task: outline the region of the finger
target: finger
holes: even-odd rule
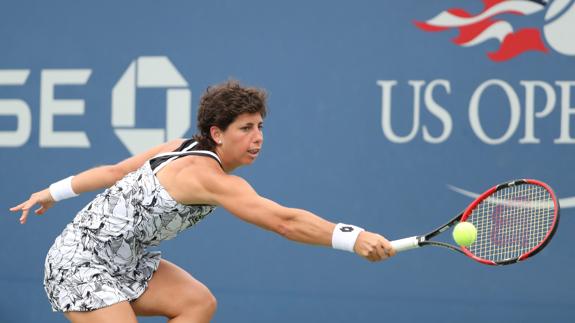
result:
[[[395,255],[395,250],[392,246],[390,242],[384,237],[380,235],[379,236],[380,240],[379,241],[380,245],[383,249],[385,253],[385,258],[391,257]]]
[[[26,223],[28,215],[30,210],[36,203],[36,201],[33,201],[29,200],[26,202],[22,204],[25,204],[21,207],[22,213],[22,217],[21,215],[20,220],[21,224],[22,224]]]
[[[375,262],[380,260],[380,256],[377,249],[378,249],[377,245],[373,246],[372,246],[369,248],[367,253],[368,255],[367,257],[370,261]]]
[[[367,260],[371,261],[375,261],[371,258],[373,258],[371,254],[367,249],[363,249],[360,254],[361,256]]]
[[[373,254],[368,254],[365,258],[371,262],[376,262],[377,260]]]
[[[23,212],[21,217],[20,218],[20,222],[21,224],[25,224],[28,216],[29,209],[23,209]]]
[[[35,213],[38,215],[42,215],[51,207],[48,205],[43,204],[42,206],[35,210]]]
[[[25,202],[24,202],[20,204],[11,208],[10,207],[10,211],[18,211],[27,203]]]
[[[385,245],[386,253],[387,253],[389,257],[395,256],[396,252],[395,248],[393,248],[390,242],[386,240],[385,239],[384,247]]]
[[[386,250],[384,245],[381,243],[379,243],[376,248],[377,254],[379,258],[379,260],[382,260],[388,257],[388,254]]]

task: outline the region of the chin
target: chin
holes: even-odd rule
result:
[[[250,165],[255,162],[257,158],[253,158],[249,157],[251,158],[246,158],[242,164],[245,165]]]

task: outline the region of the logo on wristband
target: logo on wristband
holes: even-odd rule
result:
[[[353,227],[349,226],[342,226],[341,228],[340,226],[340,231],[345,232],[351,232],[355,229]]]

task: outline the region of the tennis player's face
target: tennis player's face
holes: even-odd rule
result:
[[[251,164],[257,157],[262,147],[263,141],[263,134],[262,130],[263,124],[263,119],[259,113],[251,114],[244,113],[238,116],[228,127],[222,134],[222,143],[219,147],[222,154],[222,161],[227,169],[234,169],[240,166]]]

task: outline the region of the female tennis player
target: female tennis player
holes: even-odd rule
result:
[[[192,226],[219,206],[245,221],[274,232],[288,239],[309,244],[329,246],[355,253],[371,261],[383,260],[396,253],[384,237],[352,225],[332,223],[305,210],[284,207],[257,194],[245,180],[231,174],[236,168],[253,163],[262,148],[263,141],[262,126],[266,111],[266,93],[260,89],[242,86],[236,81],[229,81],[207,89],[201,99],[198,115],[198,134],[187,140],[182,139],[171,141],[113,165],[97,167],[59,181],[40,191],[32,194],[28,200],[10,210],[22,212],[20,220],[24,225],[31,209],[37,204],[36,214],[42,215],[56,202],[84,192],[105,189],[80,211],[56,239],[46,258],[44,286],[54,311],[61,311],[71,322],[137,322],[136,316],[166,316],[170,322],[209,322],[216,309],[216,300],[207,287],[177,266],[161,258],[159,253],[148,249]]]

